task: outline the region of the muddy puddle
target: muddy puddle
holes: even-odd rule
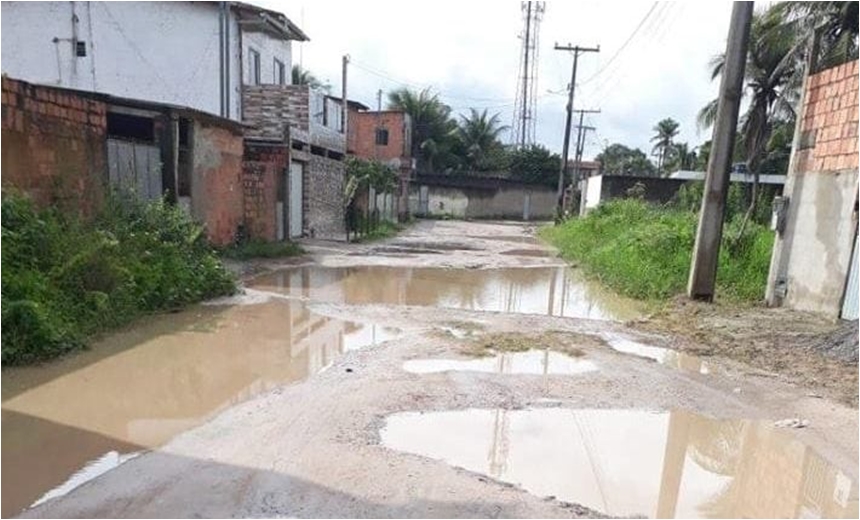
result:
[[[480,358],[462,360],[448,359],[416,359],[406,361],[403,365],[403,369],[408,372],[420,374],[453,371],[480,372],[506,374],[553,375],[571,375],[595,371],[599,368],[591,361],[548,350],[531,350],[523,352],[502,353]]]
[[[614,516],[729,518],[771,517],[779,518],[858,517],[857,482],[786,432],[774,428],[772,423],[743,420],[716,420],[684,411],[656,412],[632,410],[573,410],[561,408],[510,410],[477,409],[423,413],[409,412],[389,416],[381,432],[382,444],[391,449],[432,458],[521,487],[534,495],[578,503]]]
[[[375,266],[361,267],[338,267],[304,266],[285,269],[257,277],[248,284],[252,288],[300,298],[336,303],[357,304],[386,304],[428,306],[447,308],[611,320],[628,320],[637,316],[638,308],[635,302],[618,297],[585,280],[578,272],[564,267],[549,267],[482,269],[413,268]]]
[[[245,305],[203,305],[175,314],[155,316],[95,343],[92,349],[42,366],[2,369],[2,516],[14,515],[59,486],[62,493],[126,459],[129,454],[160,446],[178,434],[200,424],[226,408],[274,388],[303,379],[327,368],[341,353],[397,337],[399,330],[375,325],[343,321],[313,314],[300,301],[266,298],[254,293],[228,301]]]
[[[653,360],[660,364],[686,371],[707,374],[717,373],[721,370],[715,365],[696,356],[666,348],[649,345],[629,339],[617,334],[602,334],[610,348],[619,352]]]

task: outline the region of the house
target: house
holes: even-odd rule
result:
[[[158,190],[208,224],[201,206],[223,205],[210,196],[230,192],[230,218],[220,220],[233,227],[228,236],[250,236],[270,241],[305,235],[339,237],[344,229],[342,194],[346,145],[339,103],[324,92],[291,84],[291,41],[305,41],[309,38],[283,14],[238,2],[5,2],[2,6],[2,74],[30,85],[50,86],[104,97],[99,99],[118,108],[106,108],[107,126],[143,146],[149,146],[146,165],[134,163],[132,177],[162,180],[146,184],[149,191]],[[233,140],[212,143],[218,149],[189,147],[189,121],[230,121],[231,130],[243,138],[239,162],[227,173],[214,177],[201,174],[203,165],[226,150],[233,154]],[[103,179],[116,185],[119,177],[107,169],[112,163],[105,158],[97,159]],[[209,230],[215,240],[225,242],[228,232]],[[18,96],[21,115],[33,108]],[[200,161],[200,167],[187,165],[189,160]],[[68,93],[70,103],[78,94]],[[60,104],[50,110],[64,110]],[[54,177],[65,175],[56,169]]]
[[[829,317],[857,320],[858,313],[858,60],[812,73],[805,78],[802,108],[799,113],[791,160],[782,197],[775,206],[773,226],[777,232],[771,262],[766,294],[767,304],[820,313]]]
[[[237,121],[242,121],[242,84],[290,83],[291,41],[308,41],[307,36],[281,13],[238,2],[12,2],[2,3],[2,73],[28,82],[186,107]]]
[[[412,121],[410,115],[401,110],[370,111],[367,106],[350,101],[348,122],[349,130],[347,152],[351,155],[362,159],[379,161],[393,168],[399,175],[399,186],[396,195],[396,215],[399,220],[404,221],[410,213],[409,204],[409,181],[414,177],[416,162],[412,155]],[[370,210],[379,208],[384,216],[393,217],[395,201],[391,199],[393,194],[370,194]]]

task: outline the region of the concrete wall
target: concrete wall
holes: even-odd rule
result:
[[[767,294],[768,304],[777,305],[784,304],[795,309],[818,312],[833,318],[839,317],[851,254],[857,230],[858,161],[858,62],[854,61],[806,77],[803,107],[784,193],[789,199],[785,231],[777,238],[772,259]]]
[[[13,188],[29,194],[37,204],[44,206],[58,206],[62,209],[86,215],[92,214],[102,200],[106,181],[106,104],[100,101],[84,99],[69,92],[51,88],[35,86],[3,77],[2,83],[2,184],[4,191]]]
[[[420,216],[450,216],[458,218],[523,220],[524,208],[528,197],[529,211],[529,220],[545,220],[553,217],[556,203],[555,190],[547,186],[527,185],[490,179],[475,179],[464,182],[452,182],[460,185],[446,185],[435,182],[424,182],[420,179],[410,185],[409,196],[409,206],[411,213]],[[421,196],[422,188],[428,193],[427,214],[422,211]]]
[[[220,115],[219,13],[217,2],[2,2],[2,73],[27,81],[110,94],[117,96],[185,106]],[[239,27],[235,14],[231,14],[230,42],[231,98],[230,118],[239,120],[241,111]],[[87,57],[75,57],[72,41],[74,27],[79,40],[87,43]],[[73,8],[78,21],[73,25]]]
[[[282,173],[289,163],[289,150],[285,145],[274,146],[246,141],[243,163],[244,217],[246,228],[250,237],[270,241],[277,240],[276,204],[278,199],[278,175]]]
[[[304,171],[303,184],[305,210],[304,214],[307,233],[312,237],[345,240],[345,214],[343,206],[343,194],[345,174],[345,166],[343,162],[312,154]]]
[[[587,179],[585,191],[586,197],[584,207],[586,211],[594,208],[601,202],[618,198],[626,198],[629,191],[638,184],[643,188],[643,197],[646,201],[659,204],[665,204],[674,198],[681,186],[689,182],[685,180],[651,177],[598,175]]]

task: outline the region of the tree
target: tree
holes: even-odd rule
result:
[[[656,152],[658,155],[658,163],[657,170],[661,175],[663,172],[665,161],[673,146],[673,139],[679,134],[679,123],[671,118],[667,118],[660,121],[654,126],[653,130],[655,134],[650,140],[655,143],[652,153]]]
[[[546,148],[540,145],[532,145],[527,147],[515,149],[509,153],[511,177],[526,183],[538,183],[553,186],[557,183],[559,171],[561,166],[561,157],[557,154],[553,154]]]
[[[748,107],[740,122],[740,133],[743,152],[748,169],[753,175],[752,193],[745,221],[753,214],[757,200],[760,168],[774,125],[779,122],[794,123],[795,116],[793,107],[798,101],[802,76],[799,72],[801,65],[795,54],[797,33],[793,25],[788,24],[771,9],[755,13],[752,21],[746,67],[744,96],[749,99]],[[716,99],[700,110],[699,119],[701,126],[709,127],[713,124],[716,108]],[[724,56],[717,56],[712,61],[712,80],[720,76],[724,65]]]
[[[601,165],[601,171],[606,174],[613,175],[644,176],[654,176],[656,173],[654,166],[648,159],[647,155],[639,149],[632,149],[620,143],[615,143],[608,146],[599,154],[595,158]]]
[[[313,88],[328,88],[308,70],[301,67],[301,66],[297,64],[292,66],[291,73],[292,85],[308,85]]]
[[[776,18],[779,24],[795,34],[795,44],[793,54],[800,59],[806,45],[815,30],[818,34],[820,39],[819,53],[814,59],[823,67],[830,67],[858,58],[858,1],[834,2],[830,1],[818,2],[787,1],[776,5],[769,11],[769,15]]]
[[[437,95],[432,93],[429,88],[417,92],[407,88],[402,88],[388,93],[388,108],[403,111],[410,115],[412,122],[412,156],[416,158],[419,171],[433,172],[439,169],[451,169],[459,166],[459,161],[453,150],[456,145],[458,125],[451,117],[451,108],[440,101]]]
[[[693,150],[690,149],[688,143],[674,143],[670,149],[668,154],[666,166],[667,170],[691,170],[695,168],[697,163],[697,153]]]
[[[470,116],[462,116],[458,129],[458,137],[464,153],[464,163],[471,170],[486,170],[488,166],[498,162],[498,151],[503,148],[498,138],[500,134],[508,128],[499,124],[500,114],[489,116],[487,110],[479,112],[475,109],[470,109]],[[487,159],[497,159],[491,162]]]

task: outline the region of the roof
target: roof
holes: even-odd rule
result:
[[[240,25],[248,29],[261,31],[286,40],[309,41],[309,37],[283,13],[267,9],[245,2],[231,2],[230,5],[237,10],[240,16],[239,21]]]
[[[358,101],[348,99],[347,104],[348,108],[353,108],[357,110],[369,110],[370,107]],[[338,102],[342,101],[342,97],[326,94],[324,97]]]

